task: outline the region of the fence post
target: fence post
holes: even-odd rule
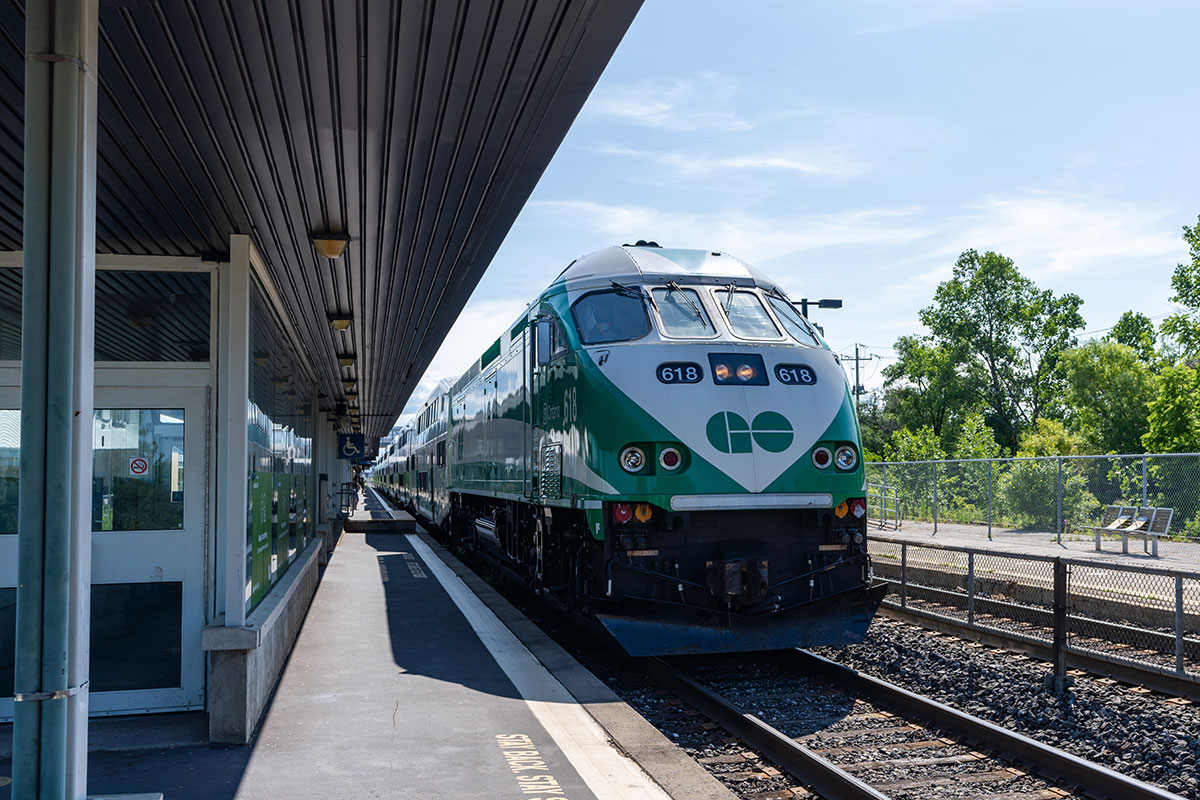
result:
[[[934,535],[936,535],[938,528],[938,503],[937,480],[937,463],[936,460],[933,464],[933,513]]]
[[[992,461],[990,458],[987,463],[987,469],[988,481],[987,492],[988,514],[987,518],[988,522],[988,540],[992,541],[993,488]]]
[[[1141,501],[1142,507],[1146,507],[1148,504],[1148,491],[1147,468],[1147,458],[1144,454],[1141,459],[1142,463],[1142,490]]]
[[[901,607],[906,610],[907,606],[907,544],[901,543],[901,574],[900,578],[901,600]]]
[[[1176,576],[1175,581],[1175,649],[1176,673],[1185,674],[1184,661],[1184,593],[1183,576]]]
[[[1053,563],[1054,580],[1053,633],[1053,670],[1045,679],[1045,687],[1057,694],[1061,694],[1069,684],[1066,677],[1067,611],[1067,566],[1060,557],[1055,557]]]
[[[1057,544],[1062,545],[1063,523],[1062,515],[1063,491],[1062,468],[1063,459],[1058,456],[1057,463],[1057,481],[1056,504],[1056,528]]]
[[[968,595],[967,602],[967,609],[968,625],[974,625],[975,607],[975,571],[974,552],[968,552],[968,565],[967,588]]]
[[[887,465],[885,461],[882,466],[883,474],[883,486],[880,493],[881,515],[883,518],[884,527],[886,527],[887,521],[887,498],[888,494],[887,490],[888,486],[887,481]]]

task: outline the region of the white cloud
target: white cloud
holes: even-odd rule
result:
[[[1078,195],[1036,190],[1013,195],[991,195],[970,207],[966,214],[949,220],[946,227],[953,228],[941,252],[953,256],[967,248],[998,251],[1013,259],[1024,273],[1036,281],[1070,274],[1095,276],[1118,273],[1140,265],[1171,264],[1182,248],[1176,224],[1177,212],[1173,209],[1140,205],[1132,202],[1114,202]]]
[[[757,170],[773,172],[790,172],[813,176],[851,177],[866,171],[866,164],[847,153],[845,147],[817,146],[804,150],[779,150],[775,149],[731,155],[714,155],[710,153],[643,150],[607,144],[595,150],[602,154],[641,159],[662,166],[680,175],[691,176],[709,175],[715,172]]]
[[[631,241],[641,238],[653,239],[665,245],[704,246],[727,251],[752,263],[789,256],[805,251],[844,245],[896,245],[926,237],[929,232],[909,220],[919,209],[867,209],[785,218],[767,218],[742,211],[694,213],[664,211],[650,207],[569,201],[533,201],[526,211],[544,214],[548,225],[576,227],[590,232],[601,231],[614,241]]]
[[[740,117],[732,111],[737,93],[736,82],[712,71],[702,71],[680,78],[636,81],[628,83],[602,83],[595,88],[580,116],[614,119],[641,126],[673,131],[704,131],[735,132],[748,130],[754,126],[752,122]]]

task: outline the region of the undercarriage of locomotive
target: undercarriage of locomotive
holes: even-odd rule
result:
[[[866,519],[828,509],[670,512],[647,506],[635,517],[614,511],[617,504],[606,505],[604,540],[589,535],[584,512],[462,497],[456,501],[454,533],[495,556],[542,593],[596,618],[632,656],[714,652],[731,652],[861,642],[887,587],[874,579],[866,544]]]

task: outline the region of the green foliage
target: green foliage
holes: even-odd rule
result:
[[[889,410],[910,428],[929,426],[936,435],[944,438],[945,428],[953,411],[973,401],[973,393],[969,385],[959,374],[959,355],[952,348],[934,343],[931,337],[902,336],[896,342],[897,361],[883,370],[888,396]]]
[[[1200,452],[1200,373],[1194,368],[1185,364],[1165,367],[1157,377],[1156,396],[1149,404],[1148,430],[1142,438],[1142,444],[1147,452]]]
[[[1059,460],[1047,456],[1077,454],[1083,443],[1079,437],[1067,431],[1059,421],[1044,419],[1037,419],[1035,426],[1022,437],[1019,452],[1021,459],[1014,462],[997,480],[1000,512],[1020,525],[1030,529],[1053,531],[1057,529],[1057,489],[1059,477]],[[1062,505],[1064,529],[1085,523],[1092,514],[1098,500],[1088,491],[1085,477],[1074,470],[1062,469]]]
[[[1057,369],[1060,353],[1076,344],[1075,333],[1085,325],[1079,311],[1082,301],[1076,294],[1055,295],[1050,290],[1041,290],[1019,272],[1011,259],[996,253],[967,250],[957,259],[952,278],[937,287],[933,304],[919,312],[921,320],[931,331],[931,342],[942,348],[958,367],[955,372],[962,396],[972,395],[982,402],[1000,443],[1010,451],[1015,450],[1023,430],[1039,417],[1053,410],[1062,391],[1062,380]]]
[[[965,419],[960,431],[956,450],[956,457],[960,459],[986,459],[995,458],[1000,455],[1000,447],[996,442],[993,432],[980,413],[971,413]]]
[[[885,452],[888,461],[916,461],[939,460],[946,458],[946,454],[941,445],[940,439],[930,426],[926,425],[913,431],[906,428],[898,430],[893,434]]]
[[[1133,350],[1139,360],[1148,365],[1152,364],[1155,359],[1155,348],[1157,339],[1153,322],[1143,314],[1131,310],[1125,312],[1103,340],[1127,346]]]
[[[1175,295],[1170,298],[1172,302],[1185,306],[1185,310],[1165,318],[1162,327],[1163,333],[1174,338],[1185,354],[1193,358],[1200,356],[1200,218],[1195,227],[1183,226],[1183,237],[1189,248],[1190,262],[1178,264],[1172,276],[1172,285]]]
[[[1135,453],[1141,451],[1142,439],[1148,428],[1148,407],[1155,394],[1155,379],[1147,363],[1129,346],[1111,341],[1093,341],[1063,353],[1061,357],[1065,384],[1066,415],[1072,429],[1083,437],[1089,453]]]
[[[1067,430],[1063,423],[1057,420],[1039,418],[1033,428],[1022,436],[1018,453],[1020,457],[1070,456],[1083,454],[1085,447],[1082,437]]]

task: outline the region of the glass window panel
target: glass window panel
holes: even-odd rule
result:
[[[17,533],[18,513],[20,443],[20,410],[0,409],[0,535]]]
[[[698,292],[692,289],[678,289],[665,288],[652,290],[663,326],[663,331],[667,336],[682,337],[712,337],[716,332],[703,306]]]
[[[817,347],[821,346],[814,333],[802,316],[791,303],[773,295],[768,295],[768,301],[790,335],[802,344]]]
[[[97,361],[204,362],[209,359],[210,333],[210,274],[203,273],[97,270],[95,290],[95,339],[94,356]],[[21,356],[22,270],[3,267],[0,271],[0,360],[20,361]]]
[[[93,531],[134,531],[182,529],[184,516],[184,411],[180,409],[100,409],[95,412],[93,431]]]
[[[601,291],[588,294],[575,302],[572,310],[583,344],[592,344],[633,340],[645,336],[650,330],[650,323],[642,297],[615,291]]]
[[[15,678],[16,605],[16,588],[0,588],[0,697],[10,697],[14,694]]]
[[[732,292],[721,290],[718,294],[719,301],[734,333],[740,337],[751,338],[779,338],[780,334],[757,295],[753,292],[741,290]]]
[[[181,686],[182,582],[149,583],[97,584],[92,586],[90,677],[92,691],[118,691],[142,689],[174,688]]]

